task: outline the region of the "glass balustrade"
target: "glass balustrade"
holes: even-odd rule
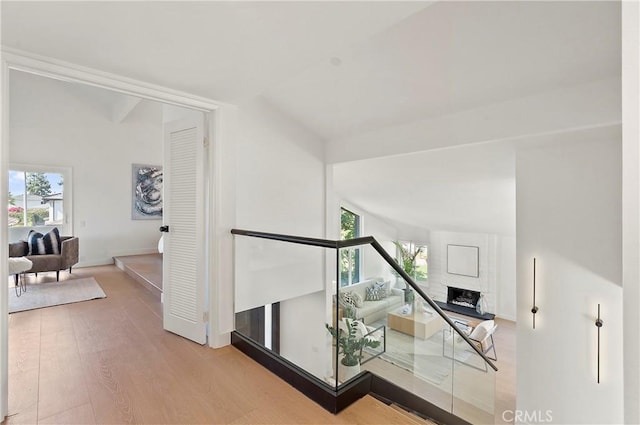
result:
[[[326,273],[326,266],[335,271],[335,253],[321,247],[302,245],[260,238],[236,236],[235,241],[235,309],[236,331],[275,353],[326,383],[336,385],[332,380],[334,370],[331,338],[324,324],[333,322],[330,296],[326,289],[335,286],[335,274]],[[324,276],[329,276],[327,283]]]
[[[235,240],[235,297],[236,331],[292,363],[335,391],[366,370],[471,423],[494,423],[495,369],[477,352],[495,353],[491,349],[492,335],[477,341],[467,339],[478,325],[478,321],[445,315],[433,302],[423,297],[421,293],[428,295],[427,282],[408,282],[371,243],[340,248],[336,243],[317,242],[318,246],[247,236],[236,235]],[[381,247],[395,254],[393,243]]]

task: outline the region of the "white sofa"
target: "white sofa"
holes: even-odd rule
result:
[[[363,302],[361,307],[351,307],[355,314],[355,319],[362,319],[366,324],[370,324],[385,317],[388,312],[400,307],[404,304],[404,290],[390,287],[390,296],[377,301],[365,301],[366,297],[366,288],[371,286],[379,279],[367,279],[358,283],[345,287],[340,288],[340,293],[347,292],[354,292],[361,296]]]

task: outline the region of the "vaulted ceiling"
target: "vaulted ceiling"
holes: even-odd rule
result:
[[[432,193],[445,193],[453,187],[474,193],[473,198],[497,199],[506,196],[482,188],[479,180],[506,182],[504,171],[514,168],[500,165],[494,177],[487,176],[492,168],[477,171],[484,179],[469,173],[472,154],[459,152],[459,173],[442,173],[440,160],[455,161],[455,156],[432,152],[415,160],[396,161],[389,156],[468,144],[619,123],[620,36],[620,2],[459,1],[255,2],[243,1],[155,2],[44,2],[2,1],[2,45],[236,104],[258,96],[326,142],[327,162],[338,163],[369,158],[388,157],[387,169],[401,171],[407,180],[441,183]],[[368,197],[357,195],[361,206],[383,215],[393,215],[394,200],[381,201],[374,192]],[[510,156],[503,150],[484,149],[476,153],[491,164],[490,153],[507,162]],[[369,187],[385,186],[382,173],[370,173]],[[344,179],[363,173],[356,162],[351,171],[341,167]],[[437,197],[423,208],[437,208]],[[501,215],[488,207],[482,214]],[[451,204],[459,211],[471,209]]]

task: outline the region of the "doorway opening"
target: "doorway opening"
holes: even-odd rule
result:
[[[3,112],[2,162],[0,166],[0,177],[4,199],[8,199],[8,183],[9,161],[16,162],[21,153],[11,141],[16,137],[24,136],[46,145],[46,139],[38,138],[27,124],[11,122],[11,118],[18,116],[13,100],[17,99],[13,84],[21,79],[32,80],[37,78],[47,83],[66,84],[77,101],[88,101],[88,92],[102,90],[103,94],[86,110],[75,111],[82,113],[93,113],[96,120],[88,123],[94,125],[102,120],[119,121],[123,127],[133,127],[129,120],[152,114],[152,102],[164,102],[167,108],[182,109],[200,114],[202,123],[202,130],[213,141],[213,130],[209,124],[214,122],[214,111],[219,105],[212,101],[141,83],[126,81],[116,76],[110,77],[96,71],[77,69],[73,66],[55,65],[11,53],[4,56],[4,68],[6,72],[2,87]],[[102,143],[91,143],[100,138],[100,133],[95,131],[81,132],[77,124],[65,127],[59,136],[68,136],[66,142],[73,136],[83,136],[86,141],[83,152],[85,161],[97,158],[108,164],[109,155],[119,153],[107,140]],[[0,348],[3,360],[0,369],[3,380],[0,393],[0,416],[7,415],[8,389],[7,385],[8,325],[7,291],[0,295]],[[103,231],[109,230],[103,223],[109,218],[104,214],[105,208],[84,217],[78,215],[86,206],[86,197],[79,201],[82,190],[77,183],[71,195],[77,200],[73,210],[76,214],[73,219],[71,233],[82,233],[92,226]],[[111,182],[122,179],[123,172],[127,174],[125,187],[131,188],[131,162],[127,169],[107,170],[103,167],[94,167],[79,173],[79,167],[71,167],[74,171],[72,180],[83,182],[88,179]],[[97,264],[120,253],[108,251],[109,245],[104,244],[102,250],[95,248],[86,252],[78,261],[83,265]],[[130,200],[115,199],[96,193],[89,199],[88,204],[109,204],[111,215],[118,208],[122,209]],[[64,149],[48,150],[50,155],[64,165],[72,163],[64,154]],[[212,216],[209,212],[210,199],[205,198],[206,193],[200,197],[203,218]],[[121,103],[111,108],[111,115],[107,117],[108,98],[120,97]],[[200,282],[204,286],[208,285],[210,270],[204,270]],[[57,112],[55,103],[48,101],[41,107],[48,108],[50,113]],[[207,293],[201,298],[203,309],[209,309],[209,297]],[[202,157],[203,167],[214,164],[211,157]],[[41,159],[37,161],[34,154],[30,161],[19,161],[32,164],[47,163]],[[142,142],[143,148],[149,148],[148,152],[162,152],[164,148],[154,149]],[[0,267],[1,275],[8,280],[7,265]],[[8,240],[8,228],[4,225],[0,232],[4,235],[3,240]],[[209,175],[210,182],[205,182],[209,188],[214,189],[213,177]],[[155,247],[160,236],[158,232],[153,238]],[[198,321],[208,325],[203,314]],[[212,255],[210,250],[203,248],[204,255]],[[129,140],[129,147],[139,146]],[[121,228],[111,228],[112,232],[117,233]],[[125,216],[130,217],[130,206]],[[104,114],[101,119],[95,117]]]

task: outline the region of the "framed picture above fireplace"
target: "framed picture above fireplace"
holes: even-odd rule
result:
[[[475,246],[469,246],[449,244],[447,246],[447,272],[451,274],[474,277],[479,277],[479,247]]]

